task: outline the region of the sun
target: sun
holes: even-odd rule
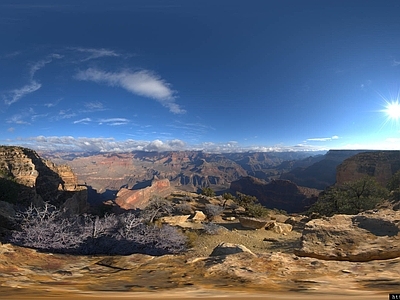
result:
[[[387,103],[384,110],[383,110],[386,114],[388,118],[392,120],[397,121],[400,119],[400,105],[399,100],[394,101],[388,102]]]

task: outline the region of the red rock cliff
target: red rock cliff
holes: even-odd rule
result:
[[[151,186],[142,189],[136,190],[132,190],[124,188],[120,189],[118,193],[115,201],[121,208],[126,209],[134,209],[138,208],[142,209],[147,206],[148,203],[152,196],[156,196],[165,197],[169,195],[171,192],[170,180],[166,179],[160,180],[153,180]]]

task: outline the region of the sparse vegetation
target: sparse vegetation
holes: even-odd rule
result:
[[[204,231],[206,234],[213,235],[217,235],[223,228],[223,227],[213,222],[209,222],[204,224]]]
[[[237,192],[237,197],[235,198],[235,202],[240,206],[241,206],[246,209],[246,214],[249,216],[253,217],[260,218],[268,216],[269,212],[269,210],[258,202],[258,200],[256,197]]]
[[[177,214],[192,214],[193,212],[192,206],[188,203],[182,203],[175,206],[175,210]]]
[[[20,230],[12,233],[10,242],[20,245],[53,252],[83,254],[115,254],[124,255],[134,253],[144,253],[152,255],[160,255],[168,253],[177,253],[186,250],[187,238],[177,228],[166,225],[158,226],[144,223],[142,217],[129,213],[118,216],[112,214],[102,217],[86,215],[80,216],[64,217],[62,212],[47,202],[43,208],[31,206],[25,211],[19,214]]]
[[[400,199],[400,170],[394,174],[390,180],[387,185],[387,188],[390,193],[390,200],[395,201],[399,201]]]
[[[201,194],[209,197],[214,197],[215,195],[214,189],[213,191],[210,187],[204,187],[203,189],[202,187]]]
[[[142,217],[147,221],[151,223],[155,220],[164,216],[170,216],[172,213],[174,209],[171,202],[163,198],[156,196],[154,196],[150,201],[149,203],[142,212]]]
[[[221,214],[223,212],[224,208],[218,205],[208,204],[206,204],[205,207],[205,214],[206,214],[208,218],[212,218],[217,216]]]
[[[362,179],[347,183],[341,186],[336,186],[330,187],[320,194],[318,201],[310,208],[309,213],[317,213],[326,216],[331,216],[335,214],[357,214],[363,211],[371,209],[388,197],[388,190],[379,185],[374,178],[367,176]]]

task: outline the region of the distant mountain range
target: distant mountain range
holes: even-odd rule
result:
[[[283,209],[289,211],[301,211],[308,207],[315,201],[319,191],[336,183],[336,167],[346,159],[364,151],[360,150],[332,150],[325,153],[290,152],[236,153],[218,154],[195,151],[148,152],[142,151],[126,153],[80,153],[60,152],[40,153],[45,157],[58,164],[69,164],[81,183],[88,185],[89,201],[98,201],[114,199],[120,189],[142,189],[150,186],[154,178],[161,179],[169,179],[172,188],[198,193],[202,187],[210,187],[218,193],[229,192],[240,192],[255,196],[267,207]]]
[[[324,156],[319,153],[312,153],[318,155],[311,158],[310,153],[302,152],[242,153],[214,154],[197,151],[147,152],[138,151],[129,153],[82,153],[60,152],[39,152],[42,156],[58,164],[68,164],[77,175],[81,183],[85,183],[101,193],[110,190],[118,190],[122,187],[134,189],[147,186],[154,177],[170,179],[172,185],[188,191],[196,191],[201,187],[209,186],[218,191],[228,189],[231,182],[245,176],[252,176],[267,181],[280,178],[283,173],[291,171],[295,167],[307,167]]]

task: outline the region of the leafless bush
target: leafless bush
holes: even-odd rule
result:
[[[205,207],[205,212],[208,217],[211,218],[219,215],[223,212],[224,208],[220,206],[211,204],[206,204]]]
[[[157,219],[164,216],[169,216],[171,215],[173,211],[173,207],[170,201],[167,200],[156,196],[151,199],[149,203],[141,213],[141,217],[145,220],[151,223],[153,223],[155,219]]]
[[[77,223],[72,220],[62,218],[60,211],[53,206],[45,202],[45,205],[41,208],[30,206],[25,212],[17,214],[17,218],[19,218],[21,222],[20,227],[22,231],[15,231],[12,237],[11,242],[18,244],[22,244],[25,246],[42,249],[55,250],[66,248],[77,247],[80,243],[80,235],[74,233],[78,228]]]
[[[19,214],[20,220],[20,231],[13,231],[10,242],[20,245],[53,252],[84,254],[118,254],[145,253],[155,255],[161,255],[167,253],[177,253],[185,250],[186,238],[178,229],[170,226],[157,227],[143,223],[143,219],[130,213],[119,216],[112,214],[102,217],[86,215],[64,218],[59,210],[47,203],[43,208],[37,208],[32,206],[24,212]]]
[[[207,234],[211,235],[215,235],[219,233],[220,231],[225,229],[226,228],[211,222],[204,224],[204,232]]]
[[[193,212],[192,206],[188,203],[181,203],[175,207],[177,214],[192,214]]]

